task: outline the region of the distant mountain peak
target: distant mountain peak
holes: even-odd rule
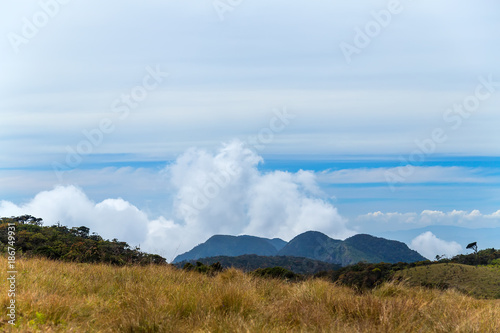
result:
[[[174,263],[186,260],[194,260],[202,258],[217,256],[238,256],[248,254],[252,254],[264,256],[271,256],[276,255],[281,248],[286,245],[286,242],[278,238],[273,239],[263,238],[255,236],[245,235],[236,236],[228,235],[220,235],[219,234],[211,237],[205,242],[196,246],[191,250],[178,256],[174,259]]]
[[[176,257],[174,262],[219,256],[237,256],[253,254],[263,256],[287,256],[300,257],[323,261],[328,263],[339,264],[344,266],[362,261],[371,262],[386,262],[390,263],[403,262],[412,262],[426,260],[423,256],[408,248],[406,244],[396,241],[365,234],[358,234],[343,240],[333,239],[321,232],[311,230],[298,235],[288,243],[278,238],[271,239],[245,235],[238,236],[222,235],[215,235],[211,237],[204,243],[200,244],[189,251]]]

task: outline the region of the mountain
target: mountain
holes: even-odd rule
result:
[[[216,235],[189,251],[176,257],[173,262],[175,263],[219,256],[233,257],[252,254],[262,256],[284,256],[301,257],[344,266],[363,261],[372,263],[383,262],[389,263],[422,261],[427,260],[415,251],[409,249],[405,243],[379,238],[365,234],[358,234],[343,241],[330,238],[321,232],[313,231],[308,231],[297,236],[288,243],[278,238],[271,239],[245,235],[241,236]]]
[[[243,255],[241,256],[232,257],[226,256],[219,256],[188,261],[195,266],[197,260],[205,265],[209,265],[218,262],[224,267],[232,267],[246,271],[253,271],[259,268],[269,268],[278,266],[285,268],[298,274],[314,274],[323,271],[339,270],[342,266],[334,264],[302,257],[280,256],[269,256],[247,255]],[[177,267],[182,268],[187,261],[175,263]]]
[[[406,244],[402,242],[376,237],[366,234],[357,234],[345,240],[344,243],[348,246],[355,249],[368,256],[366,260],[369,262],[385,262],[389,263],[406,262],[410,263],[418,261],[427,260],[417,252],[408,248]],[[355,262],[360,261],[355,259]]]
[[[200,258],[204,258],[218,256],[238,256],[248,254],[252,254],[264,256],[273,256],[277,254],[279,250],[285,246],[286,242],[278,238],[271,239],[245,235],[241,236],[218,235],[214,235],[204,243],[198,245],[189,251],[176,257],[173,262],[175,263],[183,261],[195,260]]]
[[[287,242],[279,238],[275,238],[271,239],[265,239],[275,247],[277,251],[280,251],[286,244],[287,246]]]
[[[359,234],[351,237],[343,241],[333,239],[324,234],[314,231],[309,231],[294,237],[284,248],[278,252],[278,255],[295,256],[300,256],[312,259],[319,260],[344,266],[363,261],[375,263],[380,262],[394,263],[399,262],[411,262],[427,260],[415,251],[409,249],[405,243],[372,236],[364,234]]]
[[[309,231],[295,237],[284,247],[278,252],[278,255],[283,256],[291,256],[302,257],[329,262],[337,262],[334,258],[336,253],[337,252],[342,241],[338,240],[335,240],[320,232],[314,231]]]

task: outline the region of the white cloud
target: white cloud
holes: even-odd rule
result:
[[[145,237],[147,233],[146,229],[148,220],[146,214],[128,202],[121,199],[107,199],[97,204],[90,200],[82,190],[74,186],[59,186],[52,190],[40,192],[28,203],[21,205],[16,205],[7,201],[0,201],[0,216],[12,216],[28,214],[43,218],[46,224],[54,224],[59,222],[70,227],[86,226],[107,239],[117,238],[135,244],[140,243]]]
[[[424,210],[420,213],[410,212],[406,213],[392,212],[384,213],[380,211],[370,213],[358,216],[357,220],[363,222],[369,222],[373,224],[379,223],[382,224],[391,224],[394,229],[399,225],[404,226],[412,225],[416,227],[420,227],[430,225],[458,225],[464,227],[476,228],[483,227],[498,227],[500,224],[500,210],[490,214],[483,214],[478,210],[467,211],[461,210],[454,210],[449,212],[445,212],[436,210]]]
[[[215,155],[202,150],[191,150],[177,159],[176,163],[165,170],[177,194],[174,204],[177,216],[193,229],[200,230],[209,229],[216,232],[233,234],[246,233],[269,237],[281,237],[287,239],[307,230],[318,230],[339,238],[345,238],[353,233],[346,226],[346,222],[332,205],[323,199],[313,173],[302,171],[295,173],[276,171],[262,174],[256,167],[262,160],[258,155],[246,148],[238,141],[224,146]]]
[[[437,238],[432,232],[428,231],[418,236],[411,241],[410,248],[417,251],[425,257],[429,259],[434,259],[438,255],[444,255],[450,257],[459,254],[462,250],[461,245],[454,241],[450,242],[445,241]]]
[[[491,214],[487,215],[484,216],[487,218],[495,218],[500,219],[500,210],[497,210],[497,211]]]
[[[212,153],[202,150],[190,149],[164,170],[158,177],[168,181],[174,198],[169,204],[174,215],[169,218],[161,216],[156,219],[150,219],[147,214],[126,200],[109,198],[97,203],[92,201],[81,189],[74,186],[59,186],[50,191],[39,192],[30,202],[18,205],[8,201],[0,201],[0,216],[8,216],[28,214],[43,218],[46,224],[61,223],[70,227],[85,225],[105,238],[117,238],[133,245],[140,244],[143,249],[163,255],[170,260],[176,255],[190,249],[214,234],[249,234],[268,237],[280,237],[287,240],[307,230],[318,230],[336,238],[345,238],[355,233],[346,226],[347,222],[330,203],[326,201],[318,187],[313,173],[302,171],[295,173],[276,171],[262,174],[256,167],[263,159],[240,142],[233,142]]]
[[[384,213],[380,211],[376,211],[378,212],[369,213],[362,215],[358,216],[358,220],[365,221],[381,222],[387,224],[393,224],[391,223],[399,224],[397,223],[407,224],[416,223],[417,213],[404,213],[392,212]]]

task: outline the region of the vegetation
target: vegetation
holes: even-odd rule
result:
[[[166,260],[158,255],[144,253],[138,248],[132,248],[125,242],[121,242],[116,239],[109,241],[94,233],[90,234],[89,228],[83,226],[69,229],[62,225],[42,226],[42,219],[27,215],[0,219],[0,253],[7,253],[8,243],[8,223],[16,223],[15,240],[15,246],[17,253],[27,256],[42,256],[50,259],[88,263],[108,263],[117,265],[134,264],[166,264]]]
[[[443,291],[418,287],[410,287],[397,283],[385,283],[374,289],[361,294],[351,289],[320,279],[313,279],[292,283],[250,275],[234,269],[229,269],[213,276],[177,269],[167,265],[125,266],[65,262],[36,258],[18,259],[17,327],[11,327],[4,316],[0,317],[0,331],[5,332],[246,332],[465,332],[500,332],[500,300],[477,300],[452,290]],[[1,307],[5,309],[8,299],[4,292],[0,297]],[[7,272],[1,269],[0,279],[5,281]]]
[[[476,267],[468,265],[449,263],[445,264],[441,263],[433,265],[416,267],[398,272],[394,277],[405,279],[412,285],[418,285],[443,289],[452,288],[469,295],[479,298],[495,298],[500,299],[500,265],[490,265],[490,267],[482,266]]]
[[[207,265],[218,262],[224,267],[227,268],[233,267],[242,270],[246,272],[253,271],[260,268],[270,268],[279,266],[299,274],[314,274],[322,271],[337,270],[342,266],[305,258],[286,256],[269,256],[247,255],[243,255],[241,256],[232,257],[226,256],[219,256],[199,259],[196,261],[189,261],[190,264],[195,265],[197,261]],[[176,264],[175,265],[180,268],[185,266],[186,262],[184,261]]]
[[[0,248],[3,253],[10,244],[6,224],[16,222],[16,317],[16,326],[9,325],[7,316],[0,317],[0,332],[191,332],[204,331],[227,332],[415,332],[500,332],[500,299],[479,299],[484,298],[500,298],[500,250],[489,249],[432,262],[428,260],[411,263],[361,263],[318,273],[314,277],[297,274],[285,267],[261,267],[248,274],[234,268],[224,269],[222,263],[186,262],[181,270],[171,265],[157,265],[166,261],[161,257],[140,252],[138,248],[132,249],[124,242],[104,240],[84,227],[69,229],[59,225],[44,227],[41,220],[30,215],[0,220]],[[6,291],[0,298],[0,306],[5,309],[11,300]],[[299,258],[261,257],[296,262],[307,259]],[[7,281],[7,270],[0,270],[0,280]],[[7,263],[8,254],[1,257]],[[242,256],[249,260],[253,256]]]
[[[362,261],[373,263],[382,262],[394,263],[401,262],[414,262],[421,261],[426,259],[415,251],[408,248],[406,244],[397,241],[380,238],[364,234],[360,234],[350,237],[343,241],[333,239],[322,233],[313,231],[309,231],[295,237],[282,249],[277,253],[280,255],[303,257],[346,266]]]
[[[194,265],[190,263],[185,263],[183,267],[184,270],[193,271],[206,274],[212,276],[218,273],[223,271],[223,269],[222,265],[218,262],[214,263],[210,265],[206,265],[199,261]]]
[[[469,265],[490,265],[496,259],[500,259],[500,250],[496,250],[492,248],[490,249],[486,249],[478,251],[475,251],[475,253],[466,255],[458,255],[450,259],[442,259],[438,261],[441,263],[455,263]]]
[[[289,281],[297,281],[302,279],[303,277],[302,276],[284,268],[280,267],[271,267],[267,268],[260,268],[251,273],[254,275],[266,278],[272,278],[281,279]]]
[[[427,287],[444,289],[453,288],[460,291],[478,298],[500,298],[500,250],[486,249],[467,255],[458,255],[450,259],[443,258],[438,261],[431,262],[429,260],[411,263],[398,263],[394,264],[380,263],[374,264],[362,262],[344,267],[337,271],[321,272],[314,275],[318,277],[325,277],[331,280],[354,288],[359,291],[374,288],[387,281],[407,279],[411,285],[417,285]],[[473,267],[477,262],[481,265],[477,267]]]

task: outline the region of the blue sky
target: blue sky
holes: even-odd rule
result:
[[[500,227],[500,117],[499,22],[495,15],[500,5],[493,1],[474,3],[463,1],[362,1],[350,2],[260,1],[150,1],[143,3],[128,1],[68,1],[44,0],[1,3],[0,76],[0,215],[30,212],[39,214],[49,223],[84,224],[113,239],[116,232],[125,240],[169,256],[207,239],[212,233],[249,233],[287,238],[313,227],[339,238],[358,232],[389,231],[445,224],[471,228]],[[180,209],[200,198],[186,193],[204,189],[211,176],[234,164],[239,170],[193,218]],[[452,241],[438,244],[457,253],[458,247]],[[414,246],[427,245],[421,238]],[[61,195],[77,202],[64,202]]]

